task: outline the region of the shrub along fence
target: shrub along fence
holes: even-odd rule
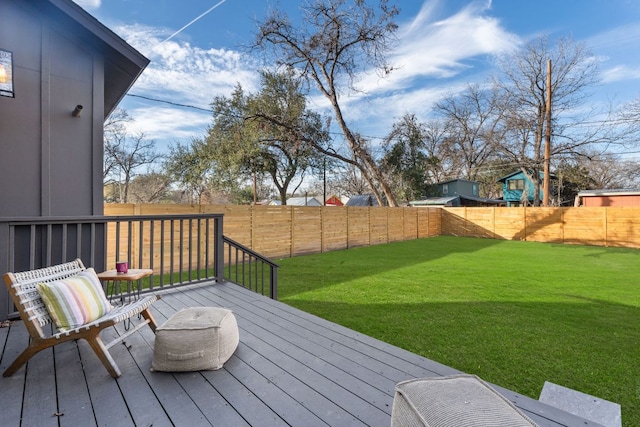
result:
[[[443,235],[575,244],[640,248],[640,208],[624,207],[619,208],[603,207],[539,208],[473,207],[451,208],[327,207],[271,206],[129,204],[128,204],[107,204],[104,215],[142,215],[219,213],[224,214],[223,234],[269,258],[280,258]]]

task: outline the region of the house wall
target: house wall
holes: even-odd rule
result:
[[[581,205],[585,207],[640,207],[640,195],[610,195],[606,196],[581,196],[582,201]]]
[[[453,180],[445,183],[439,184],[439,190],[442,196],[456,196],[461,195],[479,197],[479,183],[465,180]],[[444,185],[447,185],[448,189],[447,193],[444,193]],[[475,191],[473,190],[475,185]]]
[[[507,203],[508,206],[518,205],[523,200],[523,192],[527,191],[527,200],[531,202],[534,200],[534,183],[526,177],[524,173],[520,172],[510,176],[503,181],[503,198]],[[524,180],[524,190],[509,190],[509,182],[514,180]],[[540,201],[543,197],[543,189],[541,183],[539,193]]]
[[[10,260],[9,244],[18,249],[26,247],[20,243],[30,235],[19,230],[10,236],[9,221],[13,218],[36,217],[88,216],[103,215],[102,177],[104,102],[104,58],[96,40],[90,32],[48,1],[20,0],[0,0],[0,48],[13,52],[13,77],[15,98],[0,96],[0,272],[29,270],[29,256],[16,251]],[[68,230],[68,236],[55,236],[58,240],[47,242],[53,237],[43,231],[35,234],[36,244],[34,258],[40,266],[48,260],[67,259],[80,255],[70,255],[79,236],[72,236],[75,230]],[[97,244],[95,248],[96,269],[104,269],[104,245]],[[13,311],[6,292],[0,292],[0,315]],[[83,105],[80,117],[73,117],[72,112],[77,105]]]
[[[102,59],[88,42],[88,33],[53,11],[43,11],[26,1],[0,0],[0,48],[13,52],[13,70],[15,98],[0,97],[0,217],[101,215],[103,211],[102,194],[102,136],[104,76]],[[70,114],[78,103],[84,107],[80,117],[74,117]]]

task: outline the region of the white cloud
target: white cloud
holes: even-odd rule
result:
[[[605,32],[596,35],[587,40],[587,46],[591,48],[598,56],[597,57],[601,71],[602,82],[606,84],[640,79],[640,57],[629,53],[637,51],[637,44],[640,39],[640,24],[635,23],[614,28]]]
[[[479,56],[494,55],[515,49],[521,42],[518,36],[502,29],[498,20],[485,15],[490,5],[485,2],[473,2],[452,16],[442,19],[437,17],[439,0],[426,1],[415,19],[400,28],[398,35],[398,46],[390,57],[390,63],[398,68],[386,79],[381,79],[371,72],[361,80],[360,86],[368,93],[407,87],[413,84],[418,78],[444,79],[453,77],[470,68],[468,61]]]
[[[225,49],[203,49],[184,41],[173,40],[161,43],[169,31],[155,28],[136,25],[119,27],[115,30],[128,42],[148,57],[151,61],[132,89],[132,93],[142,92],[148,96],[156,96],[162,99],[207,108],[216,96],[230,94],[235,86],[239,83],[248,91],[255,90],[258,80],[256,67],[252,60],[239,52]]]
[[[432,105],[445,95],[461,90],[469,83],[485,79],[489,71],[486,65],[481,65],[477,58],[500,55],[518,48],[522,41],[518,36],[503,29],[498,20],[487,15],[490,6],[490,2],[474,2],[450,16],[441,17],[442,5],[441,0],[426,1],[417,16],[411,21],[400,26],[398,33],[398,45],[389,58],[390,64],[397,67],[387,78],[381,78],[373,71],[362,74],[358,86],[364,91],[343,99],[343,109],[349,120],[357,122],[363,133],[375,136],[382,136],[389,132],[394,121],[406,113],[416,113],[420,119],[426,119],[432,109]],[[327,106],[317,100],[318,105]]]
[[[365,133],[387,133],[393,121],[407,112],[428,112],[432,104],[444,93],[443,82],[447,82],[446,90],[450,91],[456,84],[453,80],[472,68],[471,61],[478,57],[497,54],[516,48],[521,41],[517,36],[504,30],[498,20],[486,15],[490,5],[486,2],[474,2],[449,17],[441,17],[441,0],[427,0],[414,20],[399,27],[398,44],[389,59],[398,68],[387,79],[381,79],[374,72],[362,73],[358,85],[364,92],[342,96],[341,102],[348,119]],[[207,109],[216,96],[228,96],[239,82],[248,93],[257,90],[259,82],[259,67],[253,59],[237,51],[225,49],[204,49],[181,39],[173,39],[162,43],[175,29],[156,28],[140,25],[114,26],[115,31],[152,61],[129,93]],[[155,139],[172,141],[188,139],[201,136],[212,118],[203,114],[185,114],[180,108],[163,107],[129,110],[138,127]],[[328,114],[329,105],[326,99],[316,95],[310,98],[310,107]]]
[[[134,98],[127,97],[125,102],[128,113],[134,120],[129,129],[134,132],[143,131],[148,138],[158,140],[158,150],[166,150],[170,144],[175,142],[188,143],[191,139],[203,136],[212,120],[211,112],[191,110],[179,106],[171,107],[169,102],[208,110],[215,96],[229,96],[239,82],[245,90],[250,92],[256,90],[259,79],[256,66],[250,58],[236,51],[224,49],[203,49],[182,40],[172,40],[162,43],[172,30],[139,25],[115,26],[114,31],[143,54],[150,59],[150,63],[130,90],[130,94],[163,101],[159,106],[148,106],[156,104],[151,101],[140,101],[147,105],[140,108],[137,103],[128,102]]]
[[[98,9],[101,5],[101,0],[74,0],[75,3],[82,7],[86,9]]]
[[[160,151],[165,151],[171,143],[180,142],[184,144],[188,142],[192,139],[204,136],[207,127],[211,122],[212,118],[210,114],[206,112],[192,111],[176,108],[160,106],[158,107],[145,107],[133,109],[128,111],[133,120],[127,127],[129,131],[136,134],[140,132],[144,133],[147,139],[156,140],[160,144],[156,148]]]
[[[629,80],[636,80],[640,79],[640,66],[633,67],[625,65],[618,65],[602,71],[601,73],[602,83],[611,83]]]

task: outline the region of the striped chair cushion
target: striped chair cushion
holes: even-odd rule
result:
[[[71,330],[98,319],[110,311],[112,307],[105,295],[102,285],[93,268],[89,268],[75,276],[46,283],[44,282],[37,284],[37,289],[58,329],[62,331]]]

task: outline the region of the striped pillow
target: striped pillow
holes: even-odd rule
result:
[[[64,331],[74,329],[97,319],[109,312],[113,308],[106,297],[100,281],[93,268],[89,268],[75,276],[46,283],[38,283],[36,287],[51,317],[59,330]]]

